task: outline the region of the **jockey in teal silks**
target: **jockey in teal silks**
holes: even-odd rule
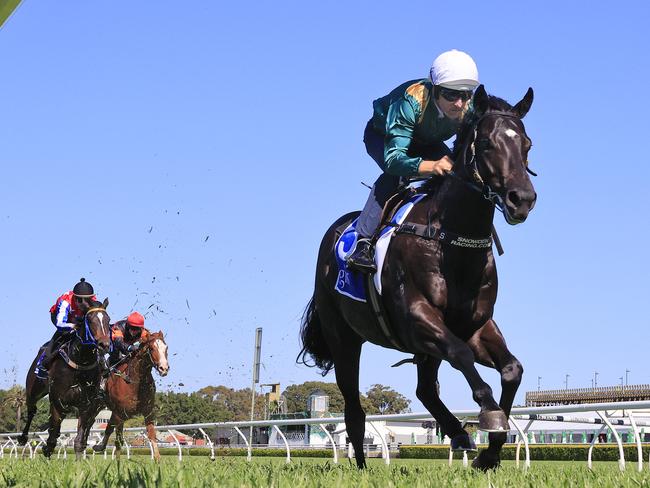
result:
[[[378,234],[383,207],[391,196],[395,194],[401,182],[414,177],[442,176],[450,172],[453,165],[450,149],[443,142],[454,136],[467,113],[471,111],[471,99],[475,88],[479,85],[478,72],[475,62],[468,54],[454,49],[443,53],[434,60],[428,79],[415,80],[404,83],[385,96],[373,102],[373,115],[366,127],[364,134],[364,142],[368,153],[383,171],[373,186],[371,193],[356,225],[359,238],[355,249],[347,261],[351,268],[364,272],[377,272],[374,257],[374,245]]]

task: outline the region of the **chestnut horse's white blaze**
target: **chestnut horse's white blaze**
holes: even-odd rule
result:
[[[152,348],[156,350],[158,354],[158,361],[155,365],[157,369],[161,376],[165,376],[169,371],[168,356],[168,347],[166,343],[161,339],[157,339],[152,343]]]

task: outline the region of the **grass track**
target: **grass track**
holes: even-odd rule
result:
[[[369,469],[360,472],[345,460],[338,466],[325,459],[302,459],[286,465],[283,460],[266,458],[248,463],[243,459],[220,458],[213,462],[208,459],[189,458],[180,463],[176,459],[164,458],[159,467],[144,457],[119,462],[100,459],[80,462],[57,460],[47,461],[42,458],[31,460],[0,460],[0,486],[43,487],[111,487],[115,486],[136,487],[206,487],[210,486],[299,488],[308,487],[405,487],[412,488],[436,486],[467,487],[650,487],[650,471],[636,472],[631,462],[625,474],[619,471],[616,463],[596,463],[594,471],[590,472],[584,463],[536,462],[527,473],[516,468],[513,462],[506,462],[499,471],[485,474],[464,468],[457,462],[450,468],[443,460],[394,460],[388,468],[379,460],[370,460]]]

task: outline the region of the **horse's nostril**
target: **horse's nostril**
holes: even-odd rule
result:
[[[516,191],[510,191],[508,194],[508,199],[510,203],[516,207],[521,203],[521,199],[519,195]]]

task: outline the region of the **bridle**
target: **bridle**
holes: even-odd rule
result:
[[[472,134],[463,144],[460,151],[461,157],[456,164],[461,164],[464,168],[466,173],[471,175],[471,181],[460,175],[452,169],[450,175],[481,195],[502,213],[509,223],[511,219],[505,208],[505,204],[502,197],[489,186],[483,179],[480,174],[478,167],[478,153],[475,148],[479,124],[488,117],[493,116],[505,117],[517,120],[521,120],[521,118],[509,112],[503,111],[490,111],[477,118],[472,122],[468,132]],[[537,176],[534,172],[528,168],[528,159],[524,163],[526,171],[532,175]]]
[[[75,329],[76,334],[80,341],[82,345],[90,345],[97,346],[97,342],[90,328],[88,321],[88,315],[93,312],[106,312],[105,308],[101,307],[93,307],[88,310],[84,315],[84,338],[80,335],[78,330]]]
[[[84,332],[83,337],[76,328],[75,333],[82,346],[93,346],[97,354],[94,361],[89,364],[80,363],[72,359],[64,347],[59,350],[59,354],[67,365],[73,369],[83,371],[91,370],[96,368],[99,360],[98,358],[99,354],[98,353],[97,342],[90,328],[88,321],[88,315],[93,312],[106,312],[105,307],[93,307],[84,313]]]

